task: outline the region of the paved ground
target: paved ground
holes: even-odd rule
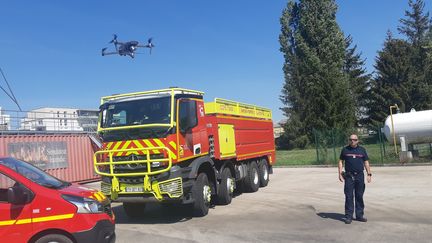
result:
[[[208,216],[201,218],[190,218],[185,209],[167,209],[154,204],[146,209],[148,213],[147,217],[139,220],[131,220],[126,217],[121,205],[113,204],[117,219],[116,231],[118,242],[268,242],[432,242],[432,166],[406,167],[387,167],[373,168],[373,182],[366,186],[365,197],[367,224],[355,221],[350,225],[345,225],[342,221],[344,206],[343,184],[338,181],[337,168],[275,168],[268,187],[262,188],[256,193],[245,193],[234,198],[232,204],[211,209]]]

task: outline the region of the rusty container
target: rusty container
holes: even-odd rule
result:
[[[13,157],[31,163],[56,177],[63,180],[73,182],[81,182],[94,181],[101,178],[94,172],[92,157],[97,147],[93,143],[88,134],[63,134],[20,134],[0,135],[0,157]]]

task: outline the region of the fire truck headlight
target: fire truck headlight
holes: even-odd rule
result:
[[[103,211],[103,205],[97,201],[89,198],[86,198],[68,195],[62,195],[63,198],[67,201],[73,204],[77,207],[77,213],[102,213]]]

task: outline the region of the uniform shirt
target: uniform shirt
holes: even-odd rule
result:
[[[369,160],[366,150],[362,147],[358,146],[354,148],[350,146],[347,146],[342,149],[340,156],[340,160],[344,160],[345,162],[345,170],[348,172],[363,172],[364,168],[364,161]]]

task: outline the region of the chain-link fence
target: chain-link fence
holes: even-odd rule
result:
[[[368,154],[371,163],[375,164],[400,163],[399,155],[400,151],[399,145],[394,146],[394,144],[387,141],[384,135],[379,128],[371,130],[366,129],[357,131],[359,139],[359,144],[365,148]],[[316,164],[337,164],[341,150],[343,147],[348,145],[348,138],[350,134],[337,129],[333,129],[329,130],[313,130],[314,138],[314,142],[316,153]],[[408,146],[412,154],[412,162],[428,162],[432,161],[432,144],[417,144]]]

